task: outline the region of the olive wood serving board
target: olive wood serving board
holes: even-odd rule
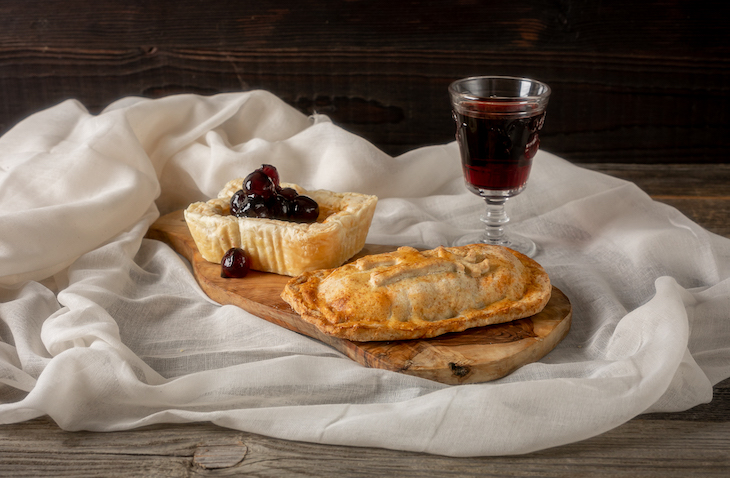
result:
[[[539,360],[553,349],[567,334],[571,325],[572,309],[569,299],[558,289],[553,287],[552,296],[544,310],[534,316],[508,323],[470,329],[459,333],[452,333],[429,339],[380,342],[355,342],[326,335],[300,317],[279,295],[290,277],[250,270],[246,277],[239,279],[228,279],[220,277],[220,265],[204,260],[197,249],[180,210],[161,217],[150,228],[146,236],[166,243],[192,263],[193,274],[203,290],[211,299],[222,304],[236,305],[261,318],[329,345],[364,366],[384,369],[416,376],[447,384],[479,383],[498,379],[529,363]],[[356,257],[395,250],[393,246],[367,245]]]

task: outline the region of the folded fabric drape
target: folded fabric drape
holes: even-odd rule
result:
[[[315,188],[375,194],[380,197],[368,243],[425,247],[451,244],[466,233],[480,229],[481,200],[464,189],[456,144],[424,146],[394,158],[321,116],[306,117],[267,91],[255,91],[212,96],[178,95],[160,99],[124,98],[93,116],[77,101],[67,101],[24,119],[0,140],[0,423],[14,423],[49,414],[63,429],[112,431],[152,424],[201,421],[289,440],[418,451],[455,456],[519,454],[580,440],[607,431],[644,412],[681,411],[712,399],[712,385],[730,376],[730,241],[705,230],[671,207],[655,202],[633,184],[583,169],[544,151],[537,154],[527,190],[509,202],[514,228],[539,243],[538,260],[574,305],[573,328],[563,342],[545,358],[495,382],[450,386],[393,372],[362,367],[326,345],[268,323],[236,307],[214,304],[198,287],[186,262],[166,245],[143,236],[156,217],[216,195],[227,180],[243,176],[263,163],[275,164],[284,180]]]

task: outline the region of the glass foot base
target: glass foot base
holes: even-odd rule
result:
[[[487,237],[485,233],[479,233],[465,236],[457,241],[455,245],[460,246],[470,244],[481,243],[504,246],[512,249],[532,258],[537,254],[537,247],[534,241],[528,238],[514,234],[503,236],[500,240],[496,240]]]

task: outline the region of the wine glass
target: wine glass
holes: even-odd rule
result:
[[[480,242],[506,246],[531,257],[538,251],[535,243],[528,238],[504,231],[509,219],[505,207],[505,202],[525,189],[533,159],[539,148],[539,132],[544,125],[545,112],[551,91],[549,85],[532,79],[500,76],[477,76],[457,80],[449,86],[453,117],[456,123],[456,139],[460,149],[463,172],[467,189],[486,200],[486,212],[481,218],[487,229],[477,237],[465,237],[459,242],[466,243]]]

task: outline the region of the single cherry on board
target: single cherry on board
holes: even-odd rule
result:
[[[224,255],[221,261],[221,277],[226,278],[242,278],[246,276],[250,269],[250,258],[244,249],[234,247],[228,250]]]

